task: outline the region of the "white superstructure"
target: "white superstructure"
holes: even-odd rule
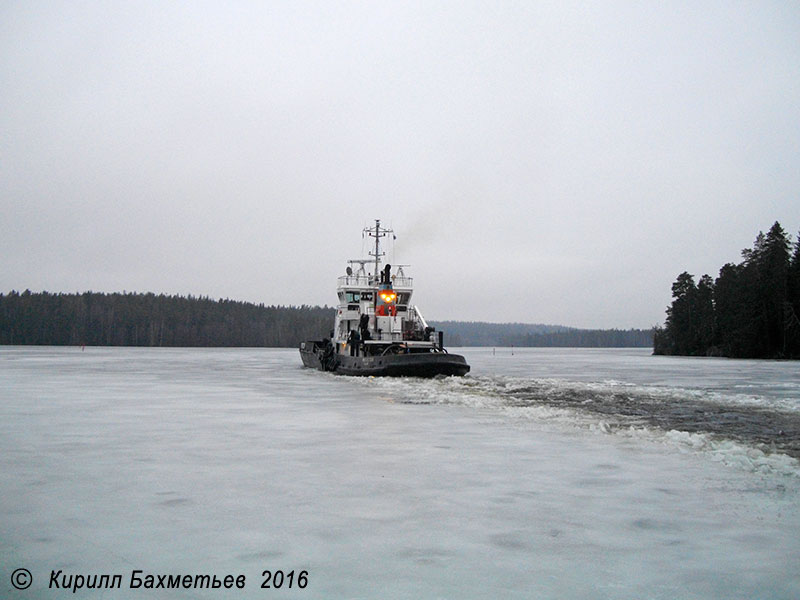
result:
[[[358,259],[348,261],[347,274],[338,278],[338,304],[333,337],[336,353],[357,355],[362,352],[368,355],[384,353],[390,348],[395,352],[415,350],[436,349],[437,342],[418,308],[411,304],[413,292],[413,279],[404,274],[409,265],[382,265],[380,243],[381,238],[393,234],[393,230],[380,227],[380,220],[376,220],[374,227],[364,228],[364,233],[376,239],[374,250],[369,253],[372,259]]]

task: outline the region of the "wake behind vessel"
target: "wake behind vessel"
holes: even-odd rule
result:
[[[410,265],[397,265],[394,269],[388,264],[381,267],[380,239],[394,232],[381,226],[377,219],[374,227],[364,229],[364,233],[375,239],[374,251],[368,254],[374,258],[350,260],[345,275],[338,279],[338,306],[331,338],[300,342],[300,353],[304,366],[346,375],[377,376],[409,376],[432,377],[438,375],[465,375],[470,369],[463,356],[448,353],[444,346],[443,333],[428,325],[418,307],[410,304],[413,288],[413,279],[405,275],[404,269]],[[367,273],[367,265],[373,267],[372,273]]]

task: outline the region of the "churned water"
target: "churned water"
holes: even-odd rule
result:
[[[800,598],[800,476],[798,430],[800,375],[797,363],[652,357],[647,350],[464,349],[473,370],[468,377],[433,380],[348,378],[302,369],[296,350],[254,349],[4,348],[0,348],[0,596],[7,598],[659,598]],[[208,590],[199,574],[215,578],[244,584]],[[174,585],[186,575],[190,586]]]

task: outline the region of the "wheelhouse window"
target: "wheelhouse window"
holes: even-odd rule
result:
[[[358,303],[360,300],[360,293],[356,291],[348,291],[345,293],[346,297],[346,301],[349,303]]]

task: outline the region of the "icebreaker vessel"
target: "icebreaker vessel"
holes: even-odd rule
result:
[[[374,227],[365,228],[364,233],[375,239],[374,251],[369,252],[371,259],[349,260],[345,275],[338,278],[338,305],[331,338],[300,342],[300,353],[304,366],[345,375],[374,376],[406,376],[433,377],[439,375],[464,375],[471,369],[463,356],[448,353],[444,346],[443,333],[428,325],[418,307],[411,304],[413,280],[403,272],[410,265],[382,265],[381,239],[394,232],[381,226],[377,219]]]

